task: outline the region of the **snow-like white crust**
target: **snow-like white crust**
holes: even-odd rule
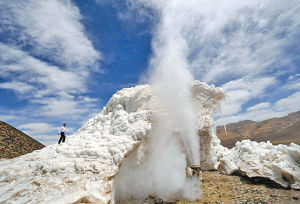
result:
[[[290,146],[282,145],[273,145],[269,142],[265,143],[265,142],[258,143],[254,141],[246,140],[239,142],[237,142],[235,147],[231,149],[222,146],[216,134],[212,115],[218,102],[223,99],[225,95],[223,90],[219,88],[215,88],[199,81],[195,81],[193,85],[193,98],[198,119],[198,124],[200,139],[200,147],[201,167],[208,170],[217,169],[225,174],[231,174],[237,171],[249,177],[264,177],[272,180],[285,187],[290,187],[294,189],[300,189],[300,146],[292,143]]]
[[[114,94],[103,111],[83,125],[74,135],[67,137],[66,143],[50,145],[42,149],[14,159],[0,161],[0,203],[4,202],[11,203],[68,203],[73,202],[85,196],[97,203],[107,203],[111,198],[111,187],[112,181],[111,177],[117,173],[125,156],[139,144],[141,138],[145,136],[151,129],[150,110],[139,110],[143,104],[148,102],[151,97],[150,92],[150,87],[147,85],[121,90]]]
[[[122,89],[113,95],[102,112],[84,124],[74,135],[67,137],[66,143],[58,145],[54,144],[20,157],[8,160],[0,160],[0,203],[72,203],[85,197],[95,203],[108,203],[112,198],[113,185],[115,177],[124,161],[131,152],[137,152],[137,162],[142,162],[147,145],[144,139],[149,135],[157,114],[163,114],[163,108],[158,105],[149,85],[142,85],[131,88]],[[247,141],[243,141],[234,148],[230,150],[222,146],[216,135],[212,115],[219,101],[223,99],[225,95],[224,90],[196,81],[191,84],[192,98],[198,122],[198,128],[200,137],[201,165],[203,169],[218,169],[225,173],[230,174],[238,170],[245,172],[249,176],[258,176],[267,177],[285,186],[289,185],[293,188],[299,189],[299,166],[300,151],[299,146],[293,144],[289,147],[282,145],[274,146],[269,143],[258,143]]]
[[[282,145],[273,145],[269,142],[262,142],[258,143],[254,141],[246,140],[242,140],[241,142],[237,142],[235,147],[231,149],[229,153],[222,158],[218,169],[224,173],[229,174],[233,173],[237,171],[250,177],[263,177],[268,178],[286,187],[290,187],[294,189],[300,189],[300,146],[292,143],[290,146]]]
[[[185,145],[184,140],[188,137],[182,134],[180,127],[182,121],[178,120],[177,115],[172,113],[178,111],[173,108],[170,112],[169,106],[176,105],[176,108],[184,110],[185,107],[181,107],[173,101],[168,103],[165,101],[160,103],[161,98],[157,98],[157,91],[155,86],[152,90],[153,94],[151,99],[146,106],[151,110],[151,120],[152,128],[150,133],[142,140],[140,145],[128,158],[125,162],[115,180],[114,185],[114,198],[116,202],[133,197],[143,197],[153,193],[164,199],[184,198],[190,200],[194,200],[201,197],[200,182],[196,180],[187,179],[185,171],[186,167],[194,164],[188,159],[189,151],[194,147]],[[217,105],[225,96],[225,92],[220,88],[216,88],[212,85],[210,86],[205,83],[194,81],[190,85],[191,97],[189,100],[192,102],[192,110],[195,114],[197,124],[196,128],[201,132],[207,133],[208,140],[204,139],[206,148],[200,148],[204,159],[201,164],[201,168],[207,165],[208,169],[213,169],[218,160],[215,149],[213,149],[215,142],[214,138],[220,143],[216,135],[211,136],[210,132],[212,132],[214,126],[213,117],[213,113]],[[132,186],[128,190],[128,184]],[[200,133],[201,141],[203,136]],[[198,144],[195,148],[199,148]]]
[[[201,166],[202,170],[211,170],[216,169],[219,163],[219,158],[223,156],[229,150],[222,146],[219,139],[216,135],[213,117],[213,113],[214,113],[217,106],[225,97],[225,93],[223,89],[217,88],[213,85],[208,85],[205,83],[198,81],[194,81],[192,88],[193,101],[197,118],[198,124],[198,128],[200,139],[200,154]]]
[[[112,185],[114,178],[127,154],[138,148],[143,137],[147,136],[151,129],[151,125],[153,121],[152,115],[158,114],[163,108],[158,105],[156,99],[152,95],[151,90],[149,85],[142,85],[131,88],[123,89],[114,94],[101,113],[97,115],[82,126],[74,135],[67,137],[66,143],[50,145],[41,150],[35,151],[29,154],[9,160],[4,160],[0,161],[0,202],[17,203],[64,203],[73,202],[81,198],[85,197],[96,202],[107,203],[111,198]],[[212,114],[217,102],[225,96],[222,90],[198,81],[194,81],[191,86],[200,129],[211,129],[213,125]],[[139,157],[142,161],[145,147],[142,145],[139,149]]]

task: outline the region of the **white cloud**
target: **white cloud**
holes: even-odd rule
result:
[[[21,129],[29,135],[35,135],[37,134],[50,132],[54,130],[58,130],[58,127],[52,126],[51,124],[45,123],[28,123],[20,125],[16,128]]]
[[[4,114],[0,114],[0,121],[6,122],[12,120],[16,118],[16,116],[12,115]]]
[[[12,81],[11,82],[1,83],[0,84],[0,88],[5,89],[11,89],[20,93],[25,93],[34,89],[34,87],[22,82]]]
[[[47,140],[45,141],[51,141],[51,143],[58,142],[58,139],[61,137],[57,134],[52,134],[50,135],[41,135],[34,137],[35,139],[41,141],[41,140],[43,141]]]
[[[1,72],[0,76],[8,78],[15,78],[14,81],[10,82],[11,84],[22,83],[28,85],[26,86],[41,85],[45,86],[49,93],[53,92],[65,90],[69,92],[80,91],[85,91],[86,87],[85,83],[87,79],[86,76],[82,76],[79,72],[66,71],[56,66],[51,65],[38,59],[31,56],[27,53],[17,48],[0,43],[0,60],[1,58],[0,67]],[[42,91],[34,94],[41,94],[41,97],[48,92],[44,88],[39,90]]]
[[[88,108],[88,104],[81,104],[82,106],[81,108],[80,103],[77,102],[79,101],[72,100],[65,98],[60,99],[54,98],[51,99],[43,99],[34,101],[34,102],[44,104],[44,105],[41,109],[43,113],[43,115],[48,116],[59,116],[66,117],[72,115],[74,116],[77,115],[89,112]]]
[[[0,84],[0,88],[15,90],[22,99],[27,99],[29,102],[41,105],[35,108],[39,115],[56,116],[60,116],[66,113],[75,116],[79,114],[88,112],[88,108],[95,108],[98,102],[97,99],[89,98],[90,100],[80,97],[81,94],[88,92],[87,85],[90,76],[92,72],[97,70],[97,62],[100,58],[100,53],[94,49],[91,41],[86,37],[83,26],[80,21],[82,17],[77,7],[72,4],[69,0],[37,1],[28,0],[24,1],[3,1],[0,3],[1,11],[0,19],[2,30],[6,31],[11,30],[19,34],[10,42],[23,40],[23,43],[17,46],[0,42],[0,77],[10,81]],[[86,107],[78,108],[86,103]],[[22,50],[25,46],[30,48]],[[37,58],[40,56],[44,58]]]
[[[229,1],[217,0],[213,1],[203,0],[192,0],[188,1],[172,0],[160,1],[156,0],[148,1],[144,0],[134,1],[129,1],[144,12],[143,6],[149,6],[159,13],[161,19],[160,24],[167,23],[169,26],[163,27],[160,25],[156,29],[173,34],[174,33],[186,41],[188,48],[186,51],[188,61],[191,66],[196,77],[207,82],[216,82],[225,80],[229,78],[233,78],[243,77],[247,75],[255,76],[267,72],[276,71],[281,65],[290,65],[290,70],[295,68],[291,63],[290,58],[285,57],[285,48],[293,45],[292,37],[298,36],[300,32],[298,28],[300,20],[300,5],[298,0],[292,0],[287,3],[283,0],[275,1],[263,1],[258,0],[248,1],[231,0]],[[165,34],[165,40],[171,37]],[[178,44],[175,40],[173,43]]]
[[[269,77],[253,78],[246,77],[235,80],[233,80],[221,86],[226,90],[227,94],[228,93],[232,91],[241,90],[245,90],[249,92],[254,96],[258,96],[258,95],[262,94],[263,90],[267,87],[274,84],[276,81],[277,80],[273,77]],[[240,96],[236,96],[234,97],[238,97]]]
[[[295,26],[299,25],[300,16],[299,13],[299,2],[293,1],[286,5],[284,1],[277,1],[277,4],[272,1],[236,1],[202,1],[204,6],[209,8],[202,10],[202,7],[195,11],[195,20],[196,28],[186,29],[186,32],[191,32],[188,36],[188,43],[195,48],[191,51],[192,57],[192,65],[194,69],[194,73],[203,80],[209,82],[217,82],[225,79],[243,77],[247,75],[248,77],[275,71],[282,65],[290,65],[290,69],[292,69],[290,58],[285,58],[285,48],[292,45],[291,37],[300,33]],[[201,23],[197,23],[198,19]],[[282,34],[286,31],[286,35]]]
[[[11,111],[4,108],[1,111],[1,120],[8,121],[13,125],[17,125],[32,136],[43,135],[50,131],[56,131],[53,125],[58,122],[65,121],[70,122],[71,126],[75,126],[90,114],[99,111],[99,100],[95,98],[84,96],[89,93],[89,82],[91,75],[95,72],[99,72],[99,60],[101,60],[101,53],[93,47],[93,43],[89,39],[82,22],[82,17],[79,10],[74,3],[69,0],[53,0],[49,1],[19,0],[14,1],[4,0],[0,2],[0,32],[4,38],[0,43],[0,76],[2,83],[0,83],[0,89],[9,89],[15,92],[18,98],[26,101],[25,105],[17,110]]]
[[[79,10],[70,0],[61,0],[41,1],[29,0],[15,1],[5,0],[0,2],[1,11],[0,22],[4,28],[12,30],[15,32],[19,33],[17,37],[23,41],[25,45],[31,45],[35,55],[47,57],[60,64],[66,65],[70,70],[72,66],[81,67],[85,69],[86,66],[94,65],[95,62],[100,59],[100,53],[96,50],[94,48],[90,40],[86,36],[83,25],[81,23],[82,18]]]
[[[25,98],[32,103],[41,105],[41,109],[36,111],[39,115],[50,116],[57,117],[55,116],[71,115],[75,116],[82,113],[86,113],[95,110],[98,100],[94,98],[81,97],[80,94],[88,92],[87,85],[89,79],[88,76],[84,76],[79,72],[66,71],[35,58],[29,55],[25,52],[19,49],[0,43],[0,76],[14,78],[14,81],[0,84],[0,88],[11,89],[18,92],[19,97]]]
[[[298,74],[294,74],[296,75],[290,75],[287,82],[284,86],[283,89],[296,90],[300,90],[300,77],[299,77],[300,75]]]
[[[247,109],[247,112],[236,115],[230,115],[216,120],[216,124],[219,125],[233,123],[244,120],[249,120],[260,121],[275,117],[282,117],[292,112],[300,111],[300,107],[299,103],[300,99],[300,92],[297,92],[285,98],[279,100],[273,104],[267,103],[260,103]]]
[[[15,126],[20,130],[34,139],[44,144],[44,145],[48,145],[53,144],[58,142],[59,137],[58,132],[62,124],[58,124],[54,125],[49,123],[41,123],[38,122],[34,123],[26,123]],[[67,127],[68,131],[67,136],[72,134],[74,133],[76,129],[72,127],[68,127],[69,123],[67,123]],[[16,117],[13,121],[17,121]],[[23,121],[25,120],[21,120],[21,122]]]
[[[41,139],[45,140],[49,139],[52,140],[57,138],[58,132],[60,128],[60,126],[55,126],[51,124],[47,123],[27,123],[19,125],[16,127],[19,129],[30,136],[36,139],[38,138]],[[67,136],[73,133],[75,129],[67,126],[68,132]]]
[[[60,135],[53,133],[54,134],[40,135],[35,136],[29,135],[30,136],[34,139],[45,145],[45,146],[53,144],[58,143],[58,141],[60,137]],[[67,141],[68,139],[68,135],[66,139]]]
[[[270,106],[270,103],[260,103],[258,104],[257,104],[248,108],[247,109],[248,112],[259,110],[267,108]]]
[[[300,90],[300,79],[298,82],[294,81],[296,82],[289,83],[284,86],[284,88],[291,90]]]
[[[288,112],[299,111],[300,109],[300,92],[297,92],[293,94],[276,102],[275,107],[277,110],[284,111],[290,111]]]
[[[298,72],[297,66],[293,60],[299,58],[298,53],[287,52],[291,47],[295,50],[300,48],[298,44],[300,20],[300,2],[296,0],[286,1],[282,0],[274,1],[269,0],[265,1],[256,0],[250,1],[230,0],[226,1],[220,0],[192,0],[188,1],[172,0],[161,1],[157,0],[126,0],[144,16],[145,7],[151,8],[155,16],[153,22],[158,22],[154,29],[153,46],[156,53],[167,53],[164,45],[168,45],[171,54],[175,49],[180,50],[182,58],[176,60],[170,57],[172,63],[177,66],[183,59],[190,68],[195,78],[210,83],[215,83],[227,90],[227,101],[221,104],[223,115],[235,121],[250,118],[258,119],[285,114],[287,111],[273,110],[268,110],[272,107],[265,107],[266,113],[255,115],[253,110],[246,114],[242,113],[247,109],[247,102],[270,96],[266,90],[275,89],[285,94],[285,90],[279,87],[286,74],[294,75]],[[293,90],[298,89],[298,83],[290,83],[288,89]],[[292,103],[296,103],[293,99],[288,99]],[[289,111],[295,110],[289,107]],[[281,97],[277,92],[277,97]]]
[[[250,120],[256,121],[260,121],[275,117],[282,117],[288,114],[290,112],[280,111],[274,111],[270,109],[262,109],[260,110],[255,110],[250,112],[238,114],[239,115],[233,115],[217,119],[216,121],[216,125],[219,126],[226,124],[235,123],[239,121]]]
[[[231,81],[227,83],[222,86],[226,91],[227,96],[227,100],[223,101],[221,107],[222,105],[222,115],[225,116],[236,114],[240,111],[242,110],[242,105],[249,101],[250,100],[261,97],[265,92],[265,89],[269,86],[275,84],[276,82],[275,78],[270,77],[266,77],[254,79],[246,77],[247,78],[242,78],[237,80]]]

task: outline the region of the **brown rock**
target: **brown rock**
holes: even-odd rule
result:
[[[35,150],[41,149],[45,146],[32,138],[19,130],[15,128],[4,122],[0,121],[0,159],[2,158],[6,158],[8,159],[23,155],[31,152]]]
[[[300,111],[292,113],[284,117],[278,118],[274,118],[258,122],[248,120],[230,124],[226,125],[227,135],[224,128],[225,127],[221,126],[217,127],[217,135],[221,141],[222,145],[230,148],[234,146],[236,142],[244,139],[248,139],[259,142],[263,142],[269,141],[274,144],[289,144],[292,142],[299,144],[300,142]]]

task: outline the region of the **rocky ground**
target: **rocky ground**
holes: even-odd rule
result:
[[[162,203],[193,204],[199,204],[222,203],[226,204],[237,203],[259,203],[263,204],[266,203],[299,204],[300,202],[300,191],[293,190],[284,188],[273,182],[272,181],[260,178],[255,178],[251,179],[237,175],[223,175],[216,171],[203,171],[203,183],[202,185],[203,195],[201,200],[194,202],[190,202],[182,200],[177,200],[165,202],[154,196],[148,198],[143,200],[133,200],[121,202],[124,204],[155,203]]]
[[[35,150],[41,149],[45,146],[14,127],[4,122],[0,121],[0,159],[3,158],[9,159],[29,153]]]

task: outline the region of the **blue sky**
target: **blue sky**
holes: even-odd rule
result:
[[[159,53],[165,53],[166,57],[176,48],[182,51],[186,63],[194,78],[224,88],[227,93],[227,98],[221,105],[222,118],[217,113],[215,122],[219,125],[248,119],[258,121],[273,117],[279,117],[300,110],[300,44],[300,4],[299,0],[283,1],[249,1],[193,0],[188,1],[172,0],[135,0],[106,0],[49,0],[45,1],[25,0],[20,1],[0,0],[0,119],[20,129],[44,144],[51,144],[57,142],[57,130],[62,122],[67,122],[69,128],[73,133],[88,119],[101,111],[113,93],[120,89],[147,82],[148,67],[151,61],[159,60]],[[164,42],[169,42],[168,48],[161,49]]]

